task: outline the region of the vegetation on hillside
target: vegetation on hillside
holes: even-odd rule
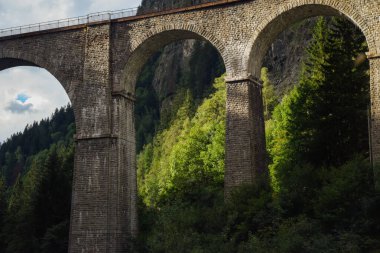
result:
[[[217,91],[203,102],[194,115],[186,113],[191,106],[191,97],[187,96],[179,110],[176,118],[167,129],[160,132],[140,153],[138,163],[139,193],[143,200],[140,204],[140,220],[142,232],[137,243],[139,252],[374,252],[380,247],[379,198],[374,189],[373,172],[368,160],[367,107],[369,100],[369,90],[368,61],[358,66],[354,58],[366,49],[364,37],[352,24],[340,19],[332,19],[327,27],[325,19],[319,19],[313,34],[314,38],[307,51],[307,56],[299,82],[290,93],[279,102],[267,77],[267,70],[263,70],[265,109],[267,124],[268,150],[271,158],[271,187],[260,186],[244,187],[236,191],[226,205],[223,200],[224,122],[225,93],[223,79],[218,79],[215,84]]]
[[[183,189],[189,189],[200,184],[210,187],[223,187],[224,155],[225,119],[225,87],[223,78],[218,78],[213,87],[217,90],[197,108],[194,117],[192,111],[193,102],[191,94],[189,91],[185,98],[169,128],[162,131],[156,135],[152,142],[146,145],[138,157],[138,178],[139,192],[142,199],[148,206],[155,206],[174,194],[183,192]]]
[[[174,79],[178,80],[175,89],[170,93],[164,92],[160,97],[155,90],[152,83],[156,74],[155,70],[159,61],[162,61],[161,57],[165,57],[161,51],[153,55],[144,66],[137,82],[136,95],[137,100],[135,108],[136,126],[136,133],[137,151],[140,152],[145,144],[150,143],[156,133],[169,127],[170,123],[176,118],[177,112],[181,106],[184,98],[190,93],[192,100],[192,110],[188,112],[193,114],[195,109],[202,101],[206,97],[214,91],[212,84],[214,79],[222,75],[225,71],[222,58],[216,49],[209,43],[201,41],[195,41],[193,46],[191,55],[189,57],[189,65],[192,67],[188,69],[181,69],[176,73],[172,73]]]
[[[72,141],[72,138],[75,132],[74,114],[72,107],[69,105],[56,110],[49,119],[42,119],[42,120],[26,126],[23,132],[15,133],[3,143],[0,146],[0,171],[4,178],[8,186],[10,186],[14,184],[20,174],[24,174],[28,166],[31,162],[31,157],[41,151],[49,148],[53,144],[63,143],[67,144]]]
[[[11,253],[44,252],[48,253],[55,252],[67,252],[70,210],[71,206],[71,187],[74,156],[74,148],[73,135],[75,131],[74,117],[71,105],[55,111],[51,118],[42,120],[26,127],[23,133],[15,134],[0,146],[0,165],[2,169],[0,176],[0,252]]]

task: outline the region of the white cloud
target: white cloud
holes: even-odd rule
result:
[[[108,11],[125,9],[130,8],[137,7],[141,4],[141,0],[132,0],[128,1],[122,0],[115,0],[111,1],[105,0],[93,0],[95,1],[91,1],[91,3],[89,6],[89,11],[91,12]]]
[[[19,101],[15,100],[17,101],[11,101],[5,109],[5,110],[10,112],[13,113],[17,114],[21,114],[29,112],[33,112],[34,111],[32,103],[23,103]]]
[[[0,13],[1,27],[4,28],[15,26],[31,24],[46,21],[60,19],[68,17],[74,6],[74,0],[57,0],[53,1],[47,0],[0,0]]]
[[[81,16],[91,13],[96,12],[117,10],[130,8],[139,6],[142,0],[132,0],[128,1],[122,0],[82,0],[78,1],[72,0],[14,0],[11,1],[7,0],[0,0],[0,28],[6,28],[43,22],[50,21],[72,17]]]

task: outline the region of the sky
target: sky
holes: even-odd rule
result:
[[[0,71],[0,144],[14,133],[22,131],[26,125],[50,116],[54,112],[55,108],[67,105],[70,101],[65,91],[59,82],[50,73],[43,69],[35,67],[16,67]],[[103,11],[125,9],[139,6],[142,0],[11,0],[0,0],[0,29],[72,17],[81,16],[91,13]]]

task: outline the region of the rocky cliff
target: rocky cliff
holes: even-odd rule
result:
[[[309,43],[312,39],[312,31],[317,19],[312,17],[311,19],[307,19],[295,24],[282,32],[272,44],[264,59],[263,67],[267,67],[269,71],[268,73],[270,81],[275,85],[277,93],[281,96],[293,86],[298,80],[301,69],[303,59],[305,55],[306,49]]]

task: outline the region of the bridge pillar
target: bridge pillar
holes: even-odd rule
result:
[[[368,58],[370,62],[370,82],[371,104],[371,111],[370,134],[370,149],[371,157],[374,173],[375,184],[377,191],[380,191],[380,54],[372,54],[368,53]]]
[[[102,252],[115,253],[128,252],[128,242],[132,235],[137,234],[135,152],[134,137],[133,108],[133,101],[125,95],[112,93],[112,79],[110,55],[110,24],[88,26],[84,31],[86,35],[83,84],[78,86],[75,91],[76,97],[74,102],[77,127],[76,144],[76,151],[74,167],[72,204],[70,230],[69,253],[85,253]]]
[[[117,138],[106,136],[95,138],[77,139],[76,149],[73,191],[69,253],[112,252],[112,253],[121,252],[125,252],[128,237],[127,216],[127,209],[124,207],[128,204],[126,186],[127,173],[124,169],[121,153],[125,150],[125,141]]]
[[[262,87],[261,83],[253,77],[246,77],[248,78],[226,80],[227,90],[227,103],[226,114],[227,112],[226,135],[225,188],[225,195],[228,196],[233,188],[240,185],[258,183],[260,179],[267,180],[268,176],[266,153],[264,119],[263,112]]]
[[[113,118],[113,133],[119,136],[118,141],[119,142],[117,158],[118,170],[117,179],[118,183],[118,187],[115,187],[115,194],[119,193],[123,195],[113,201],[119,204],[120,213],[117,215],[121,216],[123,226],[122,230],[128,237],[128,239],[135,238],[138,232],[137,199],[137,177],[136,154],[135,126],[134,113],[135,98],[128,94],[117,92],[119,93],[113,93],[113,110],[112,114]]]

